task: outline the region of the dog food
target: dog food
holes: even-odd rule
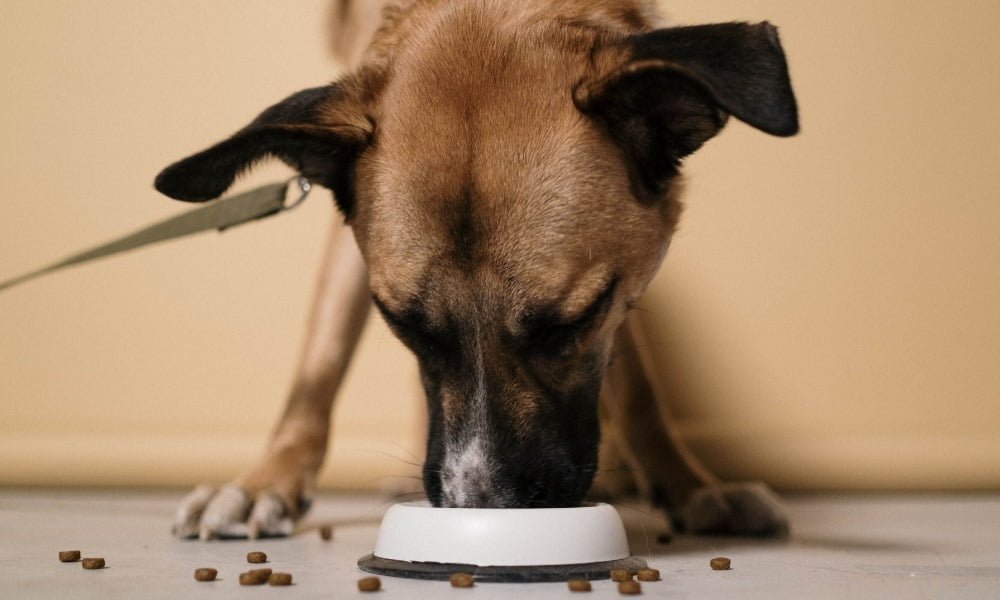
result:
[[[218,573],[216,569],[212,568],[199,568],[195,570],[194,575],[195,580],[201,582],[205,582],[214,581],[216,578]]]
[[[660,581],[660,572],[656,569],[648,569],[641,569],[637,571],[637,579],[640,581]]]
[[[247,555],[247,563],[263,563],[267,562],[267,555],[263,552],[249,552]]]
[[[291,573],[275,572],[268,577],[268,584],[271,586],[289,586],[292,582],[292,577]]]
[[[723,557],[717,557],[710,560],[710,565],[713,570],[729,570],[731,566],[731,562],[729,558]]]
[[[72,550],[70,551],[60,551],[58,555],[60,562],[66,563],[79,561],[81,557],[81,552],[77,550]]]
[[[260,568],[258,569],[252,569],[248,572],[254,573],[261,577],[265,578],[265,581],[269,578],[272,573],[272,569],[268,568]]]
[[[105,558],[82,558],[82,566],[84,569],[93,570],[101,569],[105,568]]]
[[[380,590],[380,579],[377,577],[366,577],[358,580],[358,589],[362,592],[374,592]]]
[[[585,579],[576,579],[568,581],[568,587],[570,591],[575,592],[590,592],[592,589],[591,583]]]
[[[270,574],[268,573],[265,574],[264,570],[253,570],[239,574],[239,583],[241,586],[262,585],[268,581]]]
[[[320,537],[324,541],[330,541],[333,536],[333,531],[331,526],[322,526],[319,530]]]
[[[626,569],[612,569],[610,572],[610,576],[613,581],[618,582],[623,582],[632,580],[632,574],[630,570]]]
[[[467,573],[453,573],[450,577],[450,582],[452,587],[465,588],[474,587],[474,575]]]
[[[639,582],[632,580],[619,582],[618,587],[619,593],[623,595],[636,595],[641,594],[641,585]]]

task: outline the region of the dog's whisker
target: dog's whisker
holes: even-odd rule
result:
[[[393,459],[405,464],[422,469],[423,464],[410,461],[385,451],[367,448],[355,448],[350,450],[355,452],[378,455]]]
[[[407,448],[401,444],[396,442],[391,442],[390,440],[389,444],[396,447],[401,450],[411,458],[414,462],[422,464],[423,461]]]

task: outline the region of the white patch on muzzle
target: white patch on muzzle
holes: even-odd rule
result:
[[[480,437],[476,436],[458,451],[448,448],[442,475],[442,489],[445,505],[455,507],[481,507],[495,503],[493,496],[490,465]]]
[[[476,364],[475,369],[475,388],[468,407],[467,430],[459,438],[460,442],[446,445],[441,477],[443,501],[446,506],[457,507],[482,507],[498,505],[497,491],[493,489],[493,479],[494,469],[486,442],[489,438],[488,429],[484,360],[477,322],[475,341]]]

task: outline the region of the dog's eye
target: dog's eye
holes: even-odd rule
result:
[[[578,338],[582,332],[578,326],[558,324],[552,324],[533,331],[527,339],[528,346],[535,352],[548,355],[563,354],[569,352],[573,344]]]
[[[448,356],[456,346],[452,337],[445,332],[437,331],[430,327],[424,314],[416,309],[412,308],[403,312],[392,311],[381,301],[376,296],[372,295],[373,302],[386,322],[400,340],[419,356],[427,356],[431,355]]]
[[[390,327],[396,330],[408,331],[420,327],[423,322],[423,317],[415,311],[409,310],[403,313],[399,313],[389,309],[378,297],[372,295],[372,300],[384,319]]]
[[[524,320],[524,330],[526,334],[526,340],[530,346],[542,352],[549,353],[560,353],[565,351],[583,334],[590,330],[607,311],[611,304],[617,284],[617,279],[611,281],[602,293],[579,315],[569,322],[561,321],[554,315],[554,311],[549,310],[534,314]]]

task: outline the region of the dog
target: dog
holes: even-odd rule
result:
[[[768,23],[661,27],[651,0],[338,0],[333,11],[342,55],[357,58],[353,72],[334,83],[298,92],[268,109],[232,137],[167,167],[156,179],[155,188],[174,199],[201,203],[221,196],[240,173],[265,156],[278,157],[311,181],[331,189],[345,224],[335,224],[325,256],[302,359],[282,418],[263,459],[226,487],[201,486],[183,500],[173,528],[178,537],[286,535],[307,508],[328,443],[330,408],[372,305],[418,360],[429,425],[422,485],[431,504],[446,507],[562,507],[579,505],[601,471],[597,487],[615,493],[633,484],[682,531],[761,536],[787,533],[788,521],[777,497],[763,484],[724,484],[708,471],[672,432],[662,390],[632,308],[661,264],[680,216],[681,161],[722,130],[730,115],[770,135],[789,136],[798,132],[797,107],[777,29]]]

